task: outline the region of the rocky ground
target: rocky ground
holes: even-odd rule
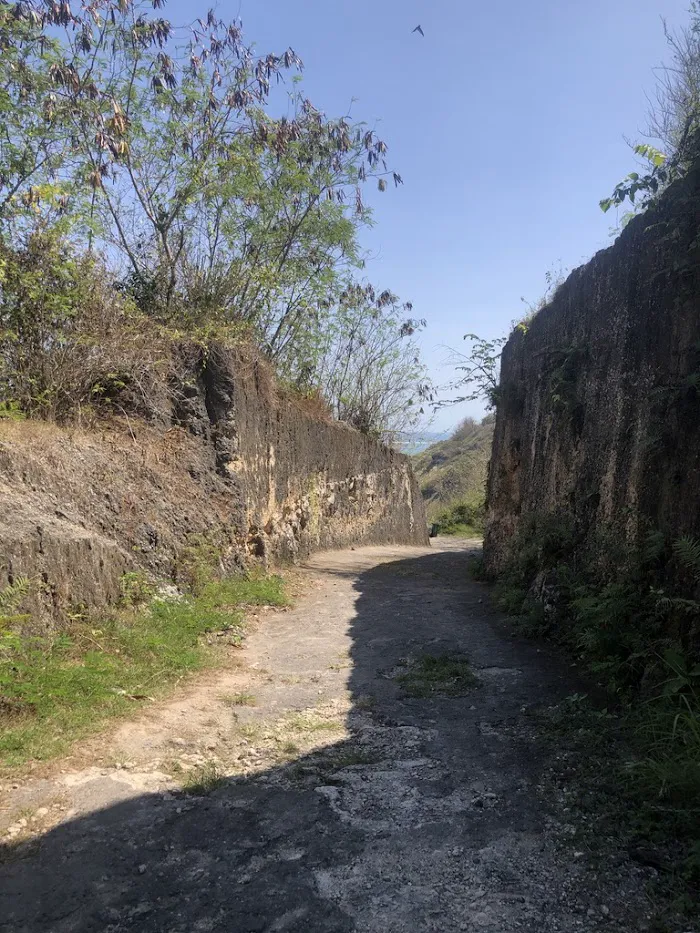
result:
[[[42,776],[4,786],[1,811],[0,930],[15,933],[87,933],[93,931],[272,933],[276,931],[403,933],[605,931],[624,933],[653,929],[654,907],[646,893],[655,871],[631,861],[612,841],[592,858],[577,816],[546,790],[552,747],[533,731],[531,712],[557,703],[576,689],[575,671],[554,651],[517,639],[489,605],[487,590],[467,576],[468,544],[438,540],[433,549],[375,547],[316,555],[306,570],[306,594],[291,612],[267,612],[229,669],[193,683],[169,704],[151,704],[141,715]],[[433,679],[427,688],[413,676],[426,656],[468,659],[475,679]]]

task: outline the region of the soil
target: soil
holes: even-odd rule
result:
[[[577,848],[576,817],[545,793],[549,746],[533,730],[530,712],[558,703],[578,687],[570,664],[553,650],[517,638],[490,605],[487,588],[468,579],[466,562],[476,544],[438,539],[433,547],[365,547],[316,555],[305,568],[306,593],[291,611],[263,611],[252,635],[227,670],[198,679],[167,703],[149,705],[141,714],[42,776],[3,787],[0,832],[5,832],[0,871],[0,930],[15,933],[225,932],[272,933],[279,931],[394,933],[637,931],[651,928],[652,907],[644,891],[655,870],[632,863],[612,842],[593,858]],[[460,695],[439,686],[425,696],[410,696],[405,676],[424,655],[468,658],[478,682]]]

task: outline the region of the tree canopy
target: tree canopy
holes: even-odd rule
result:
[[[240,22],[222,20],[211,11],[181,29],[162,16],[162,0],[83,0],[73,6],[66,0],[0,0],[0,241],[7,246],[28,246],[33,237],[51,235],[104,260],[122,294],[154,322],[184,331],[221,329],[253,339],[291,382],[325,392],[335,413],[366,429],[387,429],[397,405],[408,404],[422,373],[410,335],[416,330],[397,314],[398,298],[378,306],[363,275],[364,261],[358,234],[373,218],[363,199],[363,186],[372,181],[382,191],[402,184],[401,176],[387,165],[387,146],[370,127],[344,116],[330,118],[316,109],[302,91],[302,60],[292,48],[258,56],[244,41]],[[370,344],[386,353],[374,375],[374,391],[391,395],[368,404],[366,366],[358,361]],[[331,377],[331,358],[342,344],[353,356],[353,369]],[[349,376],[358,401],[349,402]],[[382,383],[377,372],[393,375]]]

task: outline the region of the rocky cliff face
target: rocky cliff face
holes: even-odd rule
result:
[[[613,246],[597,254],[588,264],[576,270],[525,331],[516,330],[504,348],[498,411],[488,485],[488,526],[484,553],[488,569],[495,573],[503,565],[523,517],[541,513],[566,513],[573,518],[579,541],[596,529],[612,527],[630,541],[649,528],[657,528],[673,537],[700,533],[700,167],[672,186],[654,207],[631,222]]]
[[[24,575],[32,579],[35,615],[47,624],[73,605],[101,605],[118,598],[123,572],[143,568],[165,578],[175,576],[179,554],[199,535],[220,544],[223,562],[235,566],[251,554],[269,560],[302,558],[314,550],[363,543],[426,544],[427,534],[422,501],[407,457],[281,397],[264,367],[240,354],[219,353],[203,359],[194,353],[163,424],[154,425],[132,418],[83,430],[36,422],[0,423],[0,588]]]

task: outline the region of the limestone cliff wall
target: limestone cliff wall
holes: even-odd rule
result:
[[[649,527],[658,528],[672,537],[700,533],[700,174],[698,168],[668,190],[657,205],[632,221],[614,244],[573,273],[524,332],[516,330],[503,350],[498,411],[488,484],[488,526],[484,553],[488,569],[495,573],[506,560],[522,518],[535,513],[572,513],[579,540],[584,540],[594,528],[613,526],[630,540]]]
[[[176,575],[179,554],[199,534],[221,543],[224,562],[234,566],[252,555],[271,560],[299,560],[315,550],[364,543],[426,544],[427,536],[423,503],[407,458],[380,443],[281,396],[264,365],[245,356],[220,351],[203,358],[194,352],[185,381],[174,394],[171,408],[163,424],[148,424],[134,418],[102,422],[88,429],[66,428],[39,422],[0,423],[0,588],[22,575],[33,580],[35,614],[47,623],[73,605],[101,605],[117,599],[123,572],[143,568],[165,578]]]

